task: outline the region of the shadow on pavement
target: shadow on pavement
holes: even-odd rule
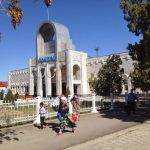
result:
[[[11,129],[2,129],[4,130],[0,129],[0,144],[3,144],[4,141],[10,141],[14,140],[15,141],[19,141],[19,137],[18,139],[17,136],[19,134],[25,134],[22,132],[18,132],[18,134],[15,130]]]
[[[113,110],[104,110],[100,111],[102,110],[99,111],[101,115],[101,117],[112,119],[116,119],[126,122],[141,122],[139,123],[145,122],[145,121],[150,119],[150,108],[148,107],[141,107],[136,109],[136,113],[134,114],[129,115],[125,112],[124,112],[123,108],[121,109],[118,108]]]
[[[49,128],[53,128],[51,129],[57,133],[59,132],[59,124],[58,123],[50,122],[52,123],[48,123]]]
[[[50,129],[51,128],[53,128],[51,129],[57,133],[59,132],[59,124],[57,123],[50,123],[48,124]],[[68,132],[72,132],[72,130],[68,130],[71,128],[66,128],[68,129],[64,129],[63,132],[63,133]]]

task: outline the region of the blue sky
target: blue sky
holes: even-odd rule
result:
[[[76,50],[81,51],[87,52],[89,56],[93,57],[97,55],[96,54],[93,48],[99,47],[100,49],[99,55],[101,56],[115,53],[119,53],[127,51],[126,48],[129,43],[134,43],[135,41],[139,41],[139,38],[134,36],[133,34],[128,31],[127,24],[123,18],[123,14],[120,8],[120,0],[53,0],[53,5],[49,8],[50,20],[61,23],[65,25],[69,28],[70,35],[76,47]],[[47,20],[47,10],[44,4],[43,5],[43,0],[33,3],[33,0],[20,0],[21,6],[23,10],[23,17],[22,22],[15,31],[10,22],[10,18],[5,15],[6,12],[0,11],[0,30],[2,33],[2,38],[0,44],[0,80],[8,80],[8,72],[12,70],[22,69],[28,67],[28,58],[35,57],[36,51],[36,44],[35,42],[37,29],[41,23]]]

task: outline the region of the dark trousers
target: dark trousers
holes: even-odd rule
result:
[[[128,102],[128,110],[127,108],[128,114],[131,114],[131,110],[134,114],[135,112],[135,102]]]
[[[45,121],[44,123],[45,117],[44,116],[42,117],[40,117],[41,127],[41,129],[43,129],[43,125],[47,126],[46,125]]]

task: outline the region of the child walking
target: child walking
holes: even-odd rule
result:
[[[46,109],[45,110],[44,105],[42,101],[40,104],[39,115],[40,113],[40,115],[41,129],[43,129],[43,125],[47,126],[45,125],[47,124],[43,121],[45,121]]]

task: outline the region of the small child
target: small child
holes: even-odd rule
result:
[[[42,101],[40,104],[39,115],[40,113],[40,115],[41,129],[43,129],[43,125],[47,126],[46,125],[45,121],[44,123],[46,112],[46,108],[45,110],[44,105]]]

